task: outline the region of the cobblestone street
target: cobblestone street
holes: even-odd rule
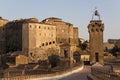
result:
[[[83,70],[79,72],[72,74],[61,79],[58,80],[88,80],[87,77],[87,76],[90,72],[90,70],[91,66],[85,66]]]

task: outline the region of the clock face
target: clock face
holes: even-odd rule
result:
[[[64,29],[61,31],[64,32]]]

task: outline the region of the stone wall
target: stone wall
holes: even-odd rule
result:
[[[16,76],[13,75],[13,77],[8,77],[0,78],[0,80],[24,80],[37,79],[41,79],[39,80],[43,79],[47,80],[45,79],[54,79],[59,78],[59,79],[66,76],[71,75],[73,73],[75,73],[82,70],[84,66],[82,65],[84,64],[81,64],[75,67],[69,68],[68,67],[66,71],[66,68],[64,72],[64,70],[59,72],[48,74],[37,74],[37,72],[33,73],[36,75],[25,75],[17,76],[15,73]],[[8,74],[10,73],[6,74],[9,76]],[[43,71],[43,73],[44,73],[44,72]]]
[[[38,22],[38,19],[35,18],[23,19],[11,21],[6,24],[4,28],[5,28],[5,45],[4,43],[5,48],[4,48],[6,53],[10,52],[19,51],[23,51],[21,52],[27,56],[28,56],[29,61],[32,60],[36,61],[35,62],[39,60],[45,60],[47,59],[49,54],[46,53],[47,49],[52,48],[53,48],[59,51],[57,52],[59,53],[55,53],[60,56],[61,56],[60,53],[61,45],[64,45],[67,49],[66,45],[70,45],[70,50],[68,54],[72,56],[69,57],[73,58],[73,52],[76,51],[76,46],[78,43],[78,28],[74,28],[74,26],[70,23],[65,22],[58,18],[55,18],[51,17],[53,18],[48,18],[42,21],[43,22]]]
[[[22,23],[24,22],[8,22],[8,23],[5,27],[5,31],[6,45],[6,52],[20,51],[22,50]]]
[[[5,33],[6,45],[5,43],[6,48],[6,52],[20,51],[22,51],[22,30],[23,26],[22,28],[23,23],[28,22],[35,22],[39,21],[35,18],[29,18],[31,19],[26,19],[16,20],[8,22],[5,26]]]
[[[88,26],[89,36],[90,40],[89,38],[90,46],[90,51],[91,55],[90,58],[91,64],[98,62],[102,64],[104,64],[103,55],[104,50],[103,49],[103,37],[104,25],[101,20],[91,20],[89,25]]]
[[[23,55],[18,55],[17,57],[16,55],[15,64],[15,65],[24,64],[28,64],[28,57],[27,57]]]
[[[74,28],[73,29],[73,42],[77,47],[79,43],[78,40],[78,28],[76,27]]]
[[[116,73],[112,71],[111,67],[107,66],[106,68],[106,66],[102,67],[104,66],[100,67],[102,66],[98,66],[96,67],[92,67],[91,70],[91,74],[88,75],[88,80],[120,80],[120,76]]]
[[[4,19],[1,17],[0,18],[0,53],[5,53],[5,28],[4,27],[6,23],[7,25],[8,20]]]
[[[74,32],[77,37],[78,35],[78,30],[74,28],[73,24],[66,22],[62,21],[62,19],[51,17],[49,18],[48,18],[42,21],[44,23],[48,23],[54,25],[56,25],[56,37],[57,41],[56,39],[58,45],[59,44],[63,43],[67,44],[65,43],[70,44],[75,44],[72,42],[74,42],[73,38]],[[74,31],[74,29],[75,29],[75,30]]]
[[[24,23],[23,25],[22,36],[23,34],[22,39],[23,43],[22,45],[22,49],[23,53],[25,53],[30,57],[34,55],[41,54],[41,55],[44,54],[46,49],[50,48],[55,47],[56,41],[56,26],[52,25],[37,23]]]
[[[32,23],[33,22],[24,23],[23,26],[22,35],[23,33],[22,39],[23,43],[22,48],[23,53],[25,53],[33,60],[34,60],[33,55],[34,57],[37,56],[35,57],[41,56],[39,55],[44,55],[43,59],[42,58],[39,57],[39,61],[40,59],[44,60],[47,59],[47,58],[49,54],[47,54],[47,49],[49,48],[53,48],[58,49],[58,53],[55,53],[61,57],[63,55],[59,55],[61,54],[61,45],[65,45],[63,46],[67,48],[66,45],[69,45],[74,47],[76,47],[74,46],[78,44],[78,28],[74,28],[72,24],[65,22],[60,19],[56,18],[48,18],[39,23],[38,22]],[[75,48],[68,47],[71,49],[68,49],[68,54],[72,56],[69,56],[73,58],[73,55],[72,53],[75,51]],[[34,59],[37,59],[38,60],[37,58]],[[65,48],[64,49],[65,51]]]

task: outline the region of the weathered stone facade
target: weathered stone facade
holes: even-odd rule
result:
[[[66,22],[62,21],[62,19],[51,17],[49,18],[48,18],[42,21],[43,23],[47,23],[53,25],[57,26],[56,27],[56,43],[59,44],[63,44],[61,43],[68,44],[73,44],[71,45],[75,44],[73,45],[78,44],[75,42],[78,42],[78,28],[76,27],[77,28],[73,27],[73,24]]]
[[[35,18],[24,19],[16,20],[8,22],[4,27],[5,29],[4,35],[5,43],[5,48],[4,48],[6,53],[11,52],[18,51],[22,51],[22,53],[28,57],[28,62],[31,63],[37,62],[41,60],[48,60],[51,55],[57,55],[61,58],[64,53],[64,58],[66,58],[65,55],[66,52],[69,56],[69,61],[73,62],[73,54],[76,50],[76,48],[78,44],[78,28],[73,26],[72,24],[62,21],[62,19],[51,17],[46,19],[41,22],[37,21],[39,20]],[[53,51],[53,53],[50,53],[50,51]]]
[[[9,23],[8,22],[8,20],[4,19],[1,17],[0,18],[0,53],[5,53],[5,36],[4,38],[5,34],[5,27],[4,29],[5,24]]]
[[[74,27],[73,30],[73,44],[77,46],[78,46],[79,42],[78,44],[79,41],[77,40],[79,40],[78,37],[78,27]]]
[[[89,35],[90,49],[90,63],[93,64],[97,62],[101,63],[99,64],[104,64],[104,62],[103,57],[104,59],[103,51],[104,53],[103,44],[103,37],[104,25],[101,20],[91,20],[89,25],[88,26]]]
[[[56,26],[52,25],[45,24],[39,23],[35,23],[27,22],[29,23],[25,23],[23,24],[22,37],[22,42],[23,40],[22,45],[22,50],[24,54],[25,52],[27,56],[28,55],[31,59],[35,57],[39,57],[35,59],[39,59],[44,58],[46,58],[41,55],[43,54],[47,56],[48,55],[44,53],[48,53],[44,51],[49,48],[55,47],[56,43]],[[41,59],[43,60],[45,59]]]
[[[28,22],[35,22],[39,21],[35,18],[29,18],[31,19],[26,19],[16,20],[8,22],[5,26],[5,32],[6,46],[6,52],[20,51],[22,51],[22,42],[23,44],[22,39],[22,30],[23,26],[22,28],[23,23]]]
[[[15,58],[15,65],[24,64],[28,64],[28,57],[27,57],[23,55],[17,55]]]
[[[74,28],[72,24],[68,23],[65,22],[58,18],[55,18],[51,17],[53,18],[48,18],[39,23],[40,22],[34,23],[30,23],[32,22],[24,23],[23,26],[22,34],[23,32],[22,41],[23,41],[22,48],[23,53],[27,53],[25,54],[28,55],[30,60],[28,61],[31,62],[36,62],[40,60],[47,60],[49,56],[53,55],[51,54],[49,54],[48,48],[53,48],[57,50],[57,53],[53,52],[53,54],[55,54],[61,57],[63,57],[63,53],[64,54],[64,58],[69,58],[70,61],[72,61],[73,56],[73,52],[76,51],[76,47],[78,44],[78,28]],[[67,53],[67,56],[69,56],[69,57],[65,57],[65,53]]]

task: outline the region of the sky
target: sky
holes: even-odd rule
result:
[[[55,17],[60,18],[64,21],[72,23],[74,26],[79,28],[79,37],[85,39],[85,40],[89,40],[89,36],[88,29],[87,27],[89,23],[92,18],[92,15],[95,9],[96,6],[98,10],[100,15],[101,19],[105,26],[104,35],[104,41],[106,41],[109,39],[120,39],[120,0],[0,0],[0,16],[11,21],[12,20],[24,18],[30,18],[35,17],[39,19],[39,21],[41,21],[46,18],[51,17]]]

